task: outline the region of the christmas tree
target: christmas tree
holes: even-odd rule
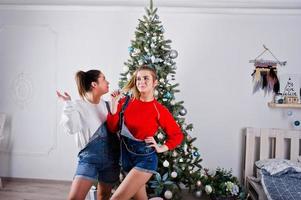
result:
[[[151,196],[160,196],[166,199],[181,199],[181,190],[184,186],[199,197],[201,193],[201,187],[200,176],[202,167],[200,163],[202,160],[197,148],[192,143],[197,139],[190,137],[189,132],[193,130],[193,125],[185,122],[185,116],[187,112],[183,105],[184,101],[176,101],[175,94],[179,92],[178,83],[174,83],[176,71],[176,64],[174,60],[178,55],[178,51],[170,49],[171,40],[164,39],[164,29],[157,13],[157,8],[153,8],[153,2],[150,0],[150,6],[146,9],[146,14],[140,20],[135,32],[135,39],[131,41],[131,45],[128,49],[130,57],[125,64],[119,84],[120,88],[124,86],[139,66],[144,65],[154,68],[157,72],[159,83],[156,89],[155,95],[158,101],[168,108],[183,131],[185,138],[181,146],[172,151],[159,154],[159,158],[158,175],[152,177],[148,184],[148,192]],[[160,145],[165,141],[166,135],[162,130],[159,130],[155,138]]]

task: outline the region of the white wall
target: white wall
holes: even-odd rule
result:
[[[75,72],[80,69],[100,68],[110,82],[111,89],[116,88],[123,63],[128,57],[127,49],[133,36],[138,20],[144,13],[141,1],[127,4],[116,1],[96,4],[95,1],[84,6],[56,5],[13,5],[0,4],[0,90],[2,94],[0,100],[0,112],[9,113],[5,133],[7,140],[1,143],[0,150],[0,176],[71,180],[75,169],[77,151],[73,137],[63,133],[59,125],[59,121],[62,103],[57,100],[55,94],[56,89],[69,91],[74,98],[78,98],[74,78]],[[300,3],[277,3],[266,1],[262,4],[244,4],[240,1],[232,6],[224,1],[208,6],[192,1],[178,5],[176,1],[170,1],[166,5],[162,4],[158,12],[166,31],[166,38],[173,40],[172,47],[180,52],[176,61],[178,67],[176,81],[180,83],[181,94],[177,95],[177,100],[184,100],[188,112],[186,121],[194,124],[193,136],[199,139],[194,143],[199,149],[204,160],[202,165],[213,169],[218,166],[233,169],[235,175],[240,175],[242,144],[242,129],[249,126],[260,127],[291,128],[290,122],[284,110],[267,108],[267,103],[273,97],[262,92],[252,94],[253,85],[251,75],[253,68],[249,61],[254,58],[263,50],[262,43],[270,48],[280,60],[288,60],[288,65],[279,69],[279,74],[288,74],[301,73],[299,54],[301,50],[301,16]],[[296,109],[293,117],[301,119],[300,110]],[[254,9],[261,6],[266,9]],[[291,9],[295,4],[297,9]],[[12,1],[16,4],[20,1]]]

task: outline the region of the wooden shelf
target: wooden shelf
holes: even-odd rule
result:
[[[270,102],[268,104],[269,107],[274,108],[301,108],[301,103],[295,104],[278,104]]]

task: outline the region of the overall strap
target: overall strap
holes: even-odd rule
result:
[[[89,140],[88,142],[83,149],[81,149],[79,153],[78,154],[78,155],[88,147],[92,141],[99,137],[99,134],[97,134],[101,131],[103,124],[96,130],[96,131]],[[108,111],[108,113],[112,113],[111,112],[110,106],[108,101],[105,101],[106,107]]]
[[[106,106],[108,113],[110,113],[111,115],[111,111],[110,106],[108,101],[105,101]]]
[[[127,107],[130,100],[130,95],[127,94],[126,97],[125,103],[123,105],[121,110],[119,114],[119,130],[121,130],[123,122],[124,122],[124,112]]]

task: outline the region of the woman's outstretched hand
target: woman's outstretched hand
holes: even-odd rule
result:
[[[56,91],[58,98],[62,100],[63,101],[70,101],[71,100],[71,96],[66,92],[64,92],[64,95],[62,94],[58,91]]]
[[[165,145],[159,146],[155,140],[154,137],[148,137],[144,140],[148,145],[149,143],[148,147],[152,147],[155,148],[156,152],[159,153],[164,153],[162,152],[168,151],[168,147]]]
[[[111,109],[112,114],[115,114],[117,111],[118,104],[119,100],[123,97],[122,93],[118,90],[116,90],[112,92],[111,95],[112,108]]]

